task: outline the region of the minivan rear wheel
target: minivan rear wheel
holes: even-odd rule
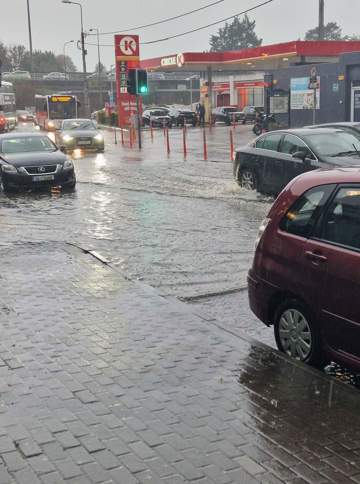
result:
[[[289,356],[312,366],[323,367],[326,362],[324,357],[320,332],[308,308],[300,301],[296,299],[289,299],[280,304],[275,314],[274,323],[274,333],[278,349]]]
[[[240,186],[248,190],[256,190],[257,188],[257,177],[254,171],[249,169],[245,169],[240,171],[240,176],[239,178],[240,182]]]

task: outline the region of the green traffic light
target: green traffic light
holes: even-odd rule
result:
[[[147,86],[141,86],[140,89],[140,93],[144,93],[143,94],[148,92],[148,90]]]

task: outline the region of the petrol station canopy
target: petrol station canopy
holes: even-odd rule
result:
[[[169,55],[163,57],[141,60],[141,68],[151,71],[157,71],[172,72],[177,71],[204,72],[210,68],[214,71],[231,71],[268,70],[285,68],[291,65],[320,63],[325,62],[336,62],[341,54],[352,52],[360,52],[360,41],[295,41],[234,51],[212,52],[188,52]]]

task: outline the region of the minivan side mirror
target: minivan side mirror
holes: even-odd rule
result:
[[[64,146],[60,146],[59,149],[61,152],[66,153],[66,150]]]
[[[292,154],[292,157],[300,160],[304,162],[307,157],[307,155],[306,151],[297,151]]]

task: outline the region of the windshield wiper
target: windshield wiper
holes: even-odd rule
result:
[[[354,150],[352,150],[341,152],[331,155],[333,157],[344,156],[355,155],[355,154],[360,156],[360,152],[356,149]]]

